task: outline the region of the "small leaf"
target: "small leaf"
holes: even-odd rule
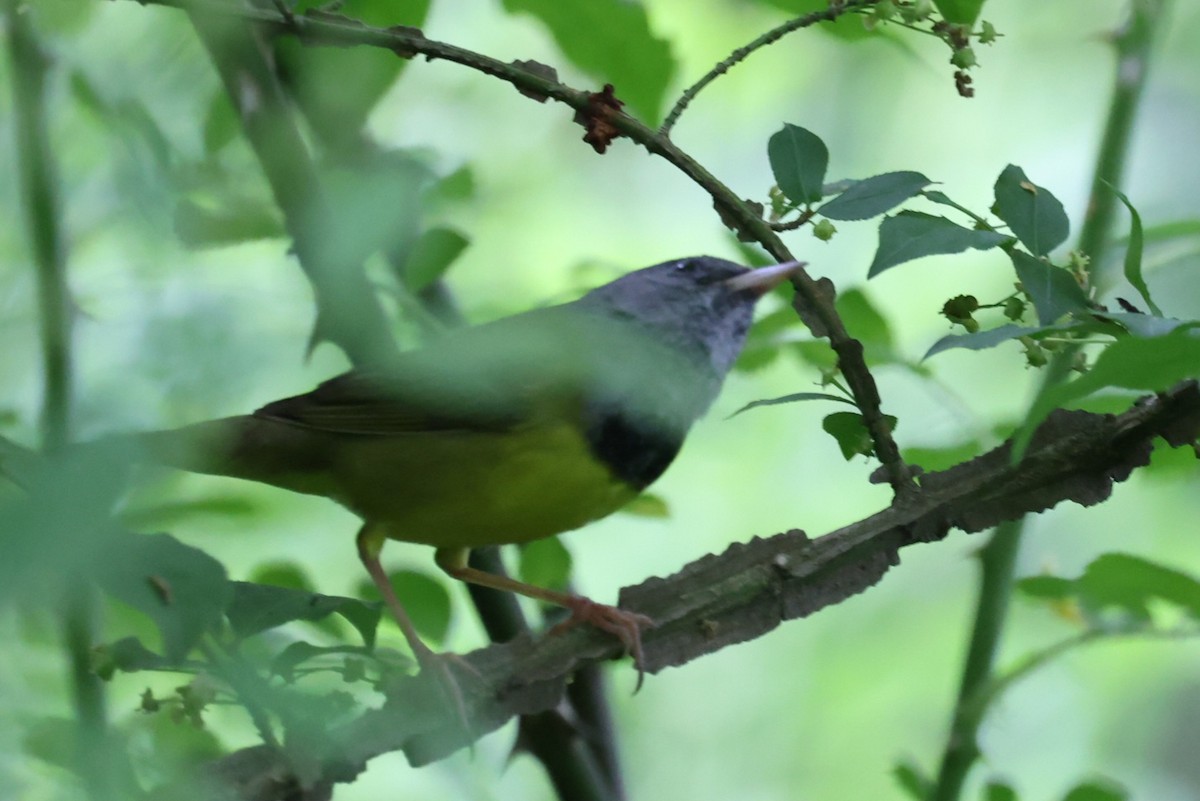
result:
[[[912,211],[902,211],[894,216],[885,218],[880,225],[880,243],[868,273],[869,278],[904,262],[930,255],[959,253],[969,248],[984,250],[996,247],[1010,238],[993,231],[972,230],[958,225],[943,217]]]
[[[293,679],[292,673],[299,666],[305,662],[325,656],[343,656],[347,654],[368,656],[372,651],[367,647],[347,646],[342,645],[325,647],[313,645],[304,641],[297,641],[290,644],[277,654],[271,663],[270,669],[272,674],[284,677],[288,681]]]
[[[920,173],[909,171],[901,171],[879,175],[856,182],[846,190],[817,209],[818,213],[830,219],[846,221],[863,220],[885,213],[901,203],[915,196],[932,181]]]
[[[1089,564],[1083,575],[1075,583],[1082,602],[1097,609],[1114,606],[1121,608],[1139,619],[1150,619],[1149,602],[1154,599],[1161,599],[1178,606],[1195,620],[1200,620],[1200,581],[1185,573],[1129,554],[1109,553],[1099,557]]]
[[[438,644],[444,640],[449,630],[451,615],[451,603],[449,593],[443,581],[424,572],[406,570],[389,573],[388,577],[394,591],[422,638]],[[359,594],[370,599],[380,599],[379,593],[373,582],[366,580],[359,585]]]
[[[1032,336],[1052,331],[1065,331],[1071,329],[1072,325],[1030,327],[1007,324],[994,329],[975,333],[958,335],[947,335],[938,340],[926,353],[922,358],[924,360],[947,350],[960,348],[972,350],[988,349],[1008,341],[1025,336]]]
[[[864,356],[869,366],[873,366],[895,360],[892,334],[888,322],[870,300],[866,293],[858,288],[853,288],[838,294],[835,302],[836,308],[850,334],[864,346]]]
[[[1019,591],[1032,598],[1054,600],[1061,600],[1072,597],[1075,591],[1075,584],[1072,580],[1056,576],[1044,575],[1025,577],[1017,581],[1015,585]]]
[[[804,392],[792,394],[771,399],[766,399],[750,402],[730,415],[728,419],[755,408],[793,403],[812,400],[830,400],[854,405],[853,401],[845,397],[828,393],[814,392]]]
[[[1030,182],[1019,167],[1008,165],[998,178],[995,187],[995,213],[1008,224],[1014,235],[1036,256],[1043,256],[1067,239],[1069,231],[1069,222],[1061,203],[1049,191]]]
[[[203,551],[184,544],[166,534],[142,535],[123,532],[114,538],[112,560],[97,576],[98,583],[106,593],[150,617],[161,632],[166,657],[174,663],[182,660],[205,632],[219,621],[233,595],[233,589],[221,564]]]
[[[902,454],[905,462],[919,467],[928,472],[935,472],[944,470],[969,460],[980,454],[981,446],[979,442],[972,440],[950,446],[933,448],[927,447],[909,447],[903,449]]]
[[[240,131],[240,122],[226,92],[221,90],[215,92],[209,103],[204,119],[203,140],[205,152],[211,154],[221,149],[236,138]]]
[[[873,443],[862,415],[852,412],[836,412],[825,417],[821,427],[836,440],[845,459],[849,460],[858,455],[873,455]],[[884,415],[890,430],[894,428],[897,421],[895,417]]]
[[[1138,291],[1154,316],[1162,317],[1162,311],[1154,302],[1142,275],[1142,261],[1144,246],[1144,238],[1142,222],[1139,214],[1126,195],[1110,185],[1109,187],[1127,208],[1130,214],[1130,228],[1124,264],[1124,274],[1129,283]]]
[[[184,245],[191,248],[217,247],[264,239],[284,237],[286,233],[283,222],[277,207],[264,199],[235,196],[231,194],[221,198],[185,198],[176,205],[174,216],[175,233]]]
[[[276,561],[257,566],[251,574],[250,579],[252,583],[293,589],[310,593],[314,593],[315,585],[304,569],[297,563],[289,561]]]
[[[932,783],[929,777],[924,774],[917,766],[910,761],[906,760],[895,765],[892,770],[892,776],[903,791],[914,801],[927,801],[931,797]]]
[[[657,125],[667,89],[674,78],[677,67],[669,41],[654,33],[644,5],[623,0],[591,0],[585,3],[564,3],[559,0],[503,0],[503,7],[511,14],[521,12],[531,14],[544,24],[565,56],[582,70],[614,86],[618,97],[635,110],[651,126]]]
[[[1165,390],[1182,380],[1200,376],[1200,338],[1181,328],[1165,336],[1150,338],[1127,337],[1117,340],[1102,352],[1089,372],[1071,382],[1050,387],[1040,393],[1031,406],[1026,420],[1013,439],[1013,458],[1018,460],[1028,445],[1033,432],[1052,410],[1086,397],[1100,390],[1111,387],[1154,392]]]
[[[1073,275],[1066,269],[1049,264],[1022,251],[1014,249],[1009,253],[1018,278],[1034,304],[1041,325],[1051,325],[1067,314],[1086,311],[1088,307],[1087,297]]]
[[[954,24],[973,25],[978,18],[985,0],[933,0],[934,5],[946,21]]]
[[[622,507],[620,511],[634,516],[657,519],[667,519],[670,515],[669,505],[665,499],[653,493],[644,492]]]
[[[561,591],[567,588],[571,574],[572,560],[570,554],[557,537],[549,537],[524,544],[520,550],[519,574],[522,581],[540,587]]]
[[[80,724],[76,720],[57,717],[44,717],[33,721],[25,726],[25,732],[21,743],[24,752],[37,759],[59,768],[74,771],[79,769]]]
[[[243,638],[294,621],[317,621],[333,613],[339,614],[354,626],[367,645],[373,644],[376,630],[381,614],[379,604],[369,604],[354,598],[324,595],[291,588],[246,582],[233,582],[234,594],[226,614],[231,628],[237,636]]]
[[[822,140],[810,131],[795,125],[784,124],[783,128],[771,136],[768,143],[768,157],[776,182],[783,194],[795,203],[804,205],[821,200],[824,178],[828,162],[828,150]]]
[[[1164,336],[1181,327],[1192,327],[1197,323],[1171,318],[1154,316],[1134,313],[1093,311],[1092,316],[1097,319],[1114,322],[1136,337],[1149,338]]]
[[[990,781],[986,786],[984,792],[984,801],[1017,801],[1018,797],[1016,792],[1010,785],[995,781]]]
[[[470,240],[458,231],[447,227],[436,227],[423,232],[412,249],[404,270],[407,285],[410,291],[417,292],[436,282],[467,247]]]
[[[1125,789],[1106,780],[1104,781],[1091,781],[1080,784],[1074,788],[1064,797],[1063,801],[1127,801],[1129,794]]]

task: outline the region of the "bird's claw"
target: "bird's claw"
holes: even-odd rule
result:
[[[625,646],[625,652],[632,657],[638,673],[638,677],[634,692],[641,688],[645,675],[641,635],[642,628],[652,628],[656,623],[647,616],[608,605],[598,603],[583,597],[574,597],[565,606],[572,612],[568,619],[557,624],[549,631],[550,635],[560,634],[580,624],[587,624],[615,636]]]

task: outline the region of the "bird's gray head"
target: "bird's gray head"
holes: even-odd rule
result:
[[[630,273],[585,295],[578,303],[627,318],[649,328],[660,341],[691,353],[710,364],[718,380],[724,377],[742,349],[757,300],[803,265],[797,261],[752,270],[724,259],[703,256],[668,261]]]

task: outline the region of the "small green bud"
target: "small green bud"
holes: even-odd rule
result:
[[[1004,316],[1011,320],[1016,321],[1022,318],[1026,309],[1026,303],[1020,298],[1014,296],[1005,301],[1003,309]]]
[[[977,60],[973,49],[969,47],[963,47],[954,51],[950,60],[952,65],[961,69],[968,69],[977,66]]]
[[[900,14],[904,22],[912,24],[920,22],[926,19],[932,14],[933,8],[930,0],[914,0],[916,1],[900,8]]]
[[[875,4],[873,11],[873,15],[877,21],[885,22],[893,18],[897,13],[897,8],[895,4],[892,0],[881,0]]]
[[[1041,368],[1048,364],[1049,359],[1044,349],[1035,341],[1028,337],[1021,337],[1020,340],[1024,347],[1024,353],[1028,367]]]
[[[995,42],[998,36],[996,29],[989,21],[983,21],[980,27],[980,31],[978,35],[978,40],[980,44],[989,45]]]
[[[976,297],[972,295],[960,295],[947,300],[940,312],[952,322],[959,322],[964,319],[971,318],[972,313],[979,309],[979,303]]]
[[[827,219],[822,219],[813,226],[812,234],[818,239],[826,242],[832,239],[837,230],[833,223]]]

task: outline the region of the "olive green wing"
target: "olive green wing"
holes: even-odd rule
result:
[[[269,403],[253,415],[324,432],[352,435],[382,436],[455,431],[505,431],[521,426],[552,410],[577,405],[584,384],[578,365],[588,361],[569,331],[578,327],[565,307],[553,307],[507,318],[481,326],[454,331],[423,349],[405,352],[387,369],[354,370],[328,380],[310,392]]]

